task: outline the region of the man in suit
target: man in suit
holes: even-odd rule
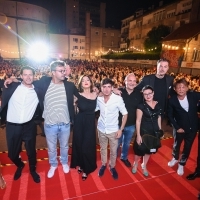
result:
[[[198,128],[198,118],[197,113],[198,109],[197,105],[200,99],[200,93],[194,92],[188,92],[188,84],[186,80],[184,79],[180,79],[174,84],[174,88],[177,94],[178,95],[174,95],[169,99],[168,110],[168,115],[169,119],[176,131],[175,134],[176,134],[175,141],[172,154],[173,156],[172,160],[168,162],[168,166],[172,167],[173,166],[177,163],[179,162],[178,166],[177,173],[180,176],[184,174],[184,167],[186,163],[190,153],[192,145],[196,135]],[[179,157],[180,147],[183,141],[184,141],[184,145],[182,153],[182,154],[179,161]]]
[[[199,128],[198,126],[199,131],[198,138],[198,152],[197,161],[197,165],[195,170],[194,173],[190,174],[186,177],[188,180],[193,180],[199,177],[200,177],[200,118],[198,118],[198,122]],[[200,101],[198,104],[198,114],[200,111]],[[199,197],[200,199],[200,196]]]
[[[21,73],[22,82],[12,83],[7,89],[5,88],[3,89],[2,98],[2,104],[0,112],[2,121],[7,121],[6,126],[6,136],[8,148],[8,156],[17,167],[17,169],[14,175],[14,180],[18,180],[21,176],[22,171],[25,165],[24,164],[19,156],[21,149],[22,141],[24,141],[29,163],[30,174],[35,182],[38,183],[40,182],[40,178],[36,171],[36,152],[35,148],[36,140],[36,125],[34,122],[34,115],[39,102],[36,90],[38,89],[33,86],[34,73],[36,72],[30,67],[25,67],[21,69],[20,75]]]
[[[154,91],[154,100],[158,101],[162,109],[162,119],[167,109],[167,101],[169,96],[173,90],[173,77],[166,74],[168,72],[169,68],[169,61],[166,59],[163,58],[157,61],[157,70],[156,74],[153,74],[144,76],[140,83],[134,88],[137,89],[141,91],[144,86],[149,85],[153,87]]]

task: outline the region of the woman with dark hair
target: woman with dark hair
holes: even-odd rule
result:
[[[161,115],[162,111],[160,106],[158,102],[153,100],[154,95],[154,91],[152,87],[148,85],[145,85],[142,90],[144,101],[143,103],[139,104],[136,113],[136,131],[137,135],[136,139],[134,143],[134,147],[133,147],[135,154],[135,159],[132,170],[132,172],[134,175],[137,171],[138,162],[141,156],[143,156],[143,162],[141,166],[143,170],[143,175],[147,177],[148,176],[148,172],[146,166],[150,157],[151,153],[156,153],[157,149],[151,149],[145,152],[141,150],[140,149],[139,147],[143,141],[142,142],[142,137],[144,134],[148,134],[154,136],[156,136],[154,132],[160,129],[161,129]]]
[[[82,180],[86,180],[87,179],[87,175],[95,170],[97,166],[96,163],[96,140],[95,117],[95,111],[96,105],[97,93],[93,91],[93,83],[90,77],[86,75],[84,75],[80,77],[78,84],[79,95],[77,97],[78,101],[77,102],[77,106],[79,111],[77,115],[75,117],[73,133],[72,152],[71,164],[71,168],[75,168],[79,165],[78,172],[80,175],[82,172]]]

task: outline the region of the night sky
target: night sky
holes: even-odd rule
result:
[[[147,10],[152,5],[154,5],[154,7],[158,7],[159,3],[162,0],[92,0],[95,1],[100,2],[105,2],[106,4],[106,27],[109,27],[116,28],[120,29],[121,25],[121,20],[134,14],[134,10],[135,11],[140,8],[143,8]],[[62,33],[62,30],[58,27],[62,27],[63,19],[63,13],[62,9],[64,8],[63,3],[66,0],[19,0],[17,1],[29,3],[41,6],[45,8],[50,11],[51,15],[50,16],[50,30],[54,32],[61,33]],[[164,4],[174,2],[177,0],[163,0]]]

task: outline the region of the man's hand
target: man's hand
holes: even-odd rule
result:
[[[122,130],[118,130],[116,133],[116,138],[120,138],[122,134]]]
[[[122,91],[118,90],[120,89],[114,88],[113,89],[113,93],[117,95],[121,96]]]
[[[7,78],[4,83],[5,88],[7,88],[7,85],[11,84],[13,81],[11,78]]]
[[[181,128],[180,127],[177,131],[177,133],[184,133],[185,131]]]

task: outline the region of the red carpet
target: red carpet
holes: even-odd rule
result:
[[[61,200],[72,199],[95,200],[127,200],[132,199],[137,200],[144,200],[148,199],[155,200],[173,200],[171,199],[180,200],[196,200],[198,192],[200,191],[200,178],[192,181],[188,181],[185,176],[192,172],[193,172],[196,166],[197,146],[197,139],[195,140],[190,157],[185,168],[185,172],[183,176],[178,176],[176,172],[177,166],[171,168],[167,166],[167,162],[171,159],[171,150],[173,139],[162,140],[162,147],[157,154],[152,155],[147,167],[149,172],[149,177],[145,178],[142,173],[141,166],[138,167],[138,171],[134,176],[131,172],[131,168],[127,168],[118,158],[116,168],[119,174],[119,178],[117,181],[112,178],[109,170],[106,170],[104,176],[101,178],[97,177],[98,169],[94,173],[90,174],[87,180],[83,182],[80,176],[75,169],[71,169],[68,174],[63,174],[62,167],[60,164],[52,179],[47,179],[47,174],[49,167],[48,160],[43,160],[38,162],[37,169],[41,177],[41,183],[39,184],[34,183],[29,173],[28,165],[27,163],[23,171],[22,176],[19,180],[13,182],[13,175],[16,169],[14,165],[2,167],[2,172],[7,183],[7,187],[6,190],[0,190],[0,199],[5,200]],[[0,159],[3,164],[10,163],[6,153],[0,153]],[[47,158],[47,154],[46,150],[39,150],[37,154],[38,158]],[[133,163],[133,151],[131,145],[129,156],[129,160]],[[97,162],[98,168],[101,166],[99,151],[97,153],[98,157]],[[22,152],[22,158],[26,160],[25,152]]]

